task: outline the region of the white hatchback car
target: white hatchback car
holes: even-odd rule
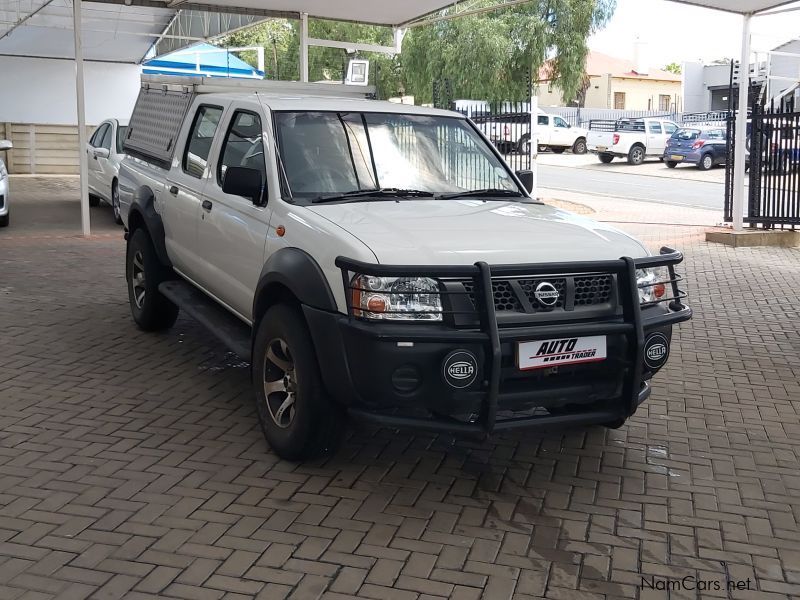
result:
[[[92,135],[87,146],[88,162],[88,183],[91,206],[98,206],[100,201],[104,201],[112,207],[116,224],[122,224],[119,208],[118,177],[120,163],[124,155],[122,151],[122,145],[127,128],[127,123],[116,119],[110,119],[101,123]]]
[[[9,207],[9,182],[8,173],[4,161],[0,158],[0,227],[4,227],[8,226],[10,220]],[[12,148],[11,142],[6,140],[0,140],[0,151],[9,150]]]

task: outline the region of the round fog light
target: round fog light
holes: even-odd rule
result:
[[[653,333],[646,338],[644,349],[644,362],[647,367],[654,371],[661,368],[667,361],[669,354],[669,341],[664,333]]]
[[[392,375],[392,382],[393,386],[397,392],[407,394],[415,391],[421,385],[421,376],[419,370],[414,365],[406,365],[397,368]]]

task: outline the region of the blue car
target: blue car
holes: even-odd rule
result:
[[[710,170],[713,166],[726,163],[727,153],[726,129],[717,127],[684,127],[679,129],[668,139],[663,158],[666,165],[670,168],[674,168],[680,163],[691,163],[701,170]]]

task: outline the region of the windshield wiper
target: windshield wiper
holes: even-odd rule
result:
[[[465,197],[484,198],[503,197],[501,198],[516,197],[525,197],[522,193],[515,191],[503,189],[488,188],[486,189],[474,190],[438,195],[436,199],[445,199],[443,200]]]
[[[435,195],[431,192],[411,189],[385,188],[376,188],[378,189],[359,190],[355,190],[338,194],[320,196],[312,199],[312,203],[322,203],[343,200],[352,200],[376,198],[414,198],[432,197]]]

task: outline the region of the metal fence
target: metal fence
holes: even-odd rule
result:
[[[746,224],[768,228],[786,228],[795,229],[800,223],[800,112],[791,112],[781,107],[763,108],[756,104],[751,111],[748,125],[747,148],[747,164],[749,179],[746,212],[743,219]],[[729,155],[727,163],[725,209],[725,221],[733,221],[733,194],[732,175],[733,169],[735,118],[731,117],[728,123]]]
[[[504,156],[506,163],[515,171],[531,169],[531,127],[530,102],[503,102],[494,104],[488,104],[483,111],[473,111],[471,118],[476,125]]]

